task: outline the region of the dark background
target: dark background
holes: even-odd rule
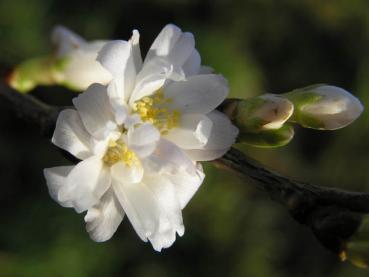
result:
[[[43,168],[67,163],[59,151],[47,140],[40,137],[37,129],[18,120],[4,101],[0,98],[0,276],[222,276],[368,276],[368,272],[340,262],[337,257],[322,247],[308,230],[291,219],[285,210],[251,185],[206,163],[207,180],[183,212],[186,229],[185,236],[178,239],[171,248],[158,253],[140,240],[126,218],[111,241],[99,244],[90,240],[84,228],[83,216],[59,206],[49,197],[42,172]],[[327,83],[341,86],[359,96],[365,106],[369,106],[369,2],[365,0],[322,1],[316,0],[293,0],[203,1],[199,0],[121,1],[98,1],[0,0],[0,72],[3,74],[24,59],[50,52],[49,34],[54,25],[61,24],[67,26],[87,39],[128,39],[134,27],[141,32],[141,45],[144,53],[163,26],[168,23],[175,23],[184,30],[193,32],[204,64],[210,65],[229,79],[232,96],[245,98],[267,92],[278,93],[316,83]],[[275,150],[257,149],[241,146],[249,155],[282,173],[297,179],[325,185],[363,191],[369,190],[369,116],[365,111],[360,119],[345,129],[333,132],[321,132],[297,128],[295,139],[286,147]],[[32,93],[49,103],[68,105],[75,94],[63,88],[38,88]]]

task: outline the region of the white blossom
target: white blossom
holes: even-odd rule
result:
[[[111,73],[112,81],[106,85],[94,84],[72,101],[77,110],[67,109],[59,115],[52,142],[82,160],[75,166],[67,166],[45,169],[45,175],[51,196],[63,206],[72,207],[78,212],[87,211],[85,219],[91,238],[97,241],[105,241],[113,235],[125,214],[142,240],[149,240],[157,251],[170,246],[175,241],[176,233],[183,236],[184,230],[181,212],[202,183],[204,176],[201,165],[197,161],[216,159],[224,154],[234,142],[238,131],[224,114],[214,110],[226,97],[228,89],[225,79],[219,75],[209,73],[207,69],[200,67],[200,56],[195,48],[192,34],[184,33],[175,25],[168,25],[162,31],[152,45],[144,61],[142,61],[139,45],[139,35],[136,30],[129,41],[109,41],[98,54],[98,61]]]
[[[62,26],[56,26],[53,31],[51,38],[55,48],[56,48],[55,58],[55,62],[52,75],[56,83],[65,85],[73,89],[83,91],[90,85],[93,83],[107,84],[111,79],[111,75],[96,61],[97,54],[106,43],[108,41],[100,40],[87,42],[81,37],[70,30]]]
[[[200,55],[196,49],[193,35],[182,31],[177,27],[171,24],[164,27],[149,49],[144,61],[142,61],[139,45],[139,33],[135,30],[130,41],[112,41],[107,43],[100,52],[97,59],[112,75],[112,80],[108,86],[108,94],[115,107],[126,106],[133,112],[138,113],[144,122],[149,122],[158,128],[162,136],[176,144],[194,161],[203,161],[216,159],[224,154],[234,142],[239,130],[234,127],[226,116],[214,109],[227,97],[229,89],[226,80],[220,75],[211,73],[207,67],[202,67]]]
[[[66,207],[72,207],[78,212],[88,211],[85,217],[87,224],[87,230],[95,241],[109,240],[126,214],[140,238],[145,241],[149,240],[157,251],[168,247],[174,242],[176,233],[183,235],[184,231],[181,212],[203,181],[204,176],[201,166],[194,163],[177,147],[172,143],[160,137],[160,133],[152,124],[141,122],[139,118],[125,113],[122,120],[118,123],[109,101],[105,87],[99,84],[93,84],[88,90],[73,100],[76,110],[68,109],[61,112],[58,118],[52,142],[83,161],[74,166],[65,166],[50,168],[44,171],[50,193],[54,200]]]

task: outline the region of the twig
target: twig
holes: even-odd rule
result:
[[[362,220],[362,215],[369,212],[369,193],[353,192],[332,188],[327,188],[303,183],[292,180],[267,169],[238,150],[232,148],[229,152],[220,159],[213,161],[215,165],[237,172],[240,175],[254,181],[253,184],[265,191],[272,199],[280,203],[287,208],[293,218],[300,223],[310,227],[316,236],[324,246],[338,254],[342,254],[345,250],[345,244],[348,238],[356,231]],[[8,101],[12,108],[20,118],[38,127],[42,135],[50,138],[53,131],[58,114],[62,108],[50,106],[38,100],[32,96],[20,94],[3,84],[0,84],[0,95]]]

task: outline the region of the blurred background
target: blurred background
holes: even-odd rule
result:
[[[153,277],[160,276],[332,276],[345,277],[368,276],[368,272],[342,262],[319,244],[311,232],[291,219],[285,210],[247,182],[206,164],[207,179],[183,213],[187,233],[170,248],[158,253],[140,240],[126,218],[111,241],[99,244],[90,240],[85,230],[83,216],[59,206],[49,197],[42,172],[43,168],[67,164],[62,154],[46,139],[40,137],[38,131],[18,120],[1,99],[0,109],[0,276],[148,276]],[[144,54],[163,26],[171,22],[194,34],[204,64],[210,65],[229,79],[232,96],[245,98],[267,92],[278,93],[316,83],[327,83],[340,86],[356,94],[369,108],[369,2],[365,0],[320,1],[316,0],[257,0],[219,1],[214,0],[102,1],[0,0],[0,73],[4,74],[22,60],[50,52],[49,34],[54,25],[62,23],[87,39],[128,39],[133,28],[140,30],[142,50]],[[295,139],[288,146],[275,150],[258,149],[240,146],[246,153],[270,167],[296,179],[324,185],[362,191],[369,191],[369,115],[367,110],[355,123],[345,129],[333,132],[321,132],[297,128]],[[31,93],[50,104],[68,105],[75,94],[63,88],[38,88]]]

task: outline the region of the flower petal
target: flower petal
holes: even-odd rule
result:
[[[129,103],[132,104],[136,101],[144,97],[152,94],[164,85],[165,81],[170,78],[173,73],[173,69],[167,61],[163,59],[156,59],[144,64],[144,66],[141,71],[137,75],[136,80],[136,84],[134,89],[129,100]]]
[[[170,52],[179,39],[181,37],[182,33],[181,29],[176,26],[172,24],[167,24],[162,30],[156,38],[150,48],[147,54],[145,59],[145,63],[150,60],[157,56],[167,56]]]
[[[124,216],[124,212],[119,202],[116,198],[113,189],[108,189],[105,193],[100,200],[98,204],[89,209],[85,217],[86,228],[90,236],[94,241],[101,242],[105,241],[110,239],[116,231]]]
[[[135,64],[135,59],[133,53],[132,43],[126,41],[118,40],[109,42],[102,48],[98,55],[97,59],[102,65],[105,68],[112,74],[113,78],[112,82],[116,83],[115,84],[115,90],[109,90],[109,96],[115,98],[121,99],[121,101],[127,101],[134,87],[135,83],[136,74],[137,70]]]
[[[156,174],[145,178],[144,182],[155,198],[159,213],[157,220],[159,223],[158,229],[148,237],[153,246],[156,251],[161,251],[162,248],[167,248],[172,245],[176,238],[176,232],[181,236],[184,234],[184,229],[181,210],[179,201],[177,197],[175,188],[168,178]]]
[[[201,58],[199,53],[195,48],[192,53],[188,59],[184,64],[183,66],[183,70],[185,74],[187,77],[199,74],[201,63]]]
[[[171,174],[175,174],[185,171],[192,175],[196,170],[195,164],[189,158],[178,146],[173,143],[169,141],[164,139],[160,139],[155,150],[148,158],[144,160],[145,174],[147,173],[153,175],[156,173],[159,174],[166,173]]]
[[[140,238],[145,241],[150,240],[155,250],[159,251],[163,248],[169,247],[175,240],[175,236],[176,232],[183,236],[184,230],[179,203],[175,195],[175,191],[172,184],[167,180],[158,175],[154,178],[150,179],[145,183],[130,184],[126,183],[113,182],[114,190],[120,202],[130,221]]]
[[[183,113],[196,113],[205,114],[210,112],[220,105],[226,97],[228,93],[228,88],[226,80],[220,75],[210,74],[208,75],[202,75],[190,76],[186,81],[174,82],[167,85],[164,89],[164,93],[165,97],[172,99],[171,108],[175,110],[179,110]]]
[[[121,182],[113,177],[112,185],[116,196],[119,202],[123,208],[128,218],[136,232],[141,239],[146,242],[148,236],[152,234],[158,227],[158,223],[156,220],[156,214],[158,214],[157,207],[151,193],[145,185],[141,183],[135,183]]]
[[[153,43],[145,59],[145,63],[149,62],[149,61],[158,57],[165,57],[169,62],[171,64],[178,67],[182,67],[184,63],[188,60],[194,49],[195,42],[192,33],[184,33],[176,26],[171,24],[167,24],[163,29]]]
[[[53,30],[51,35],[51,39],[53,43],[57,46],[57,52],[58,56],[62,56],[74,49],[78,49],[81,45],[85,43],[85,40],[74,32],[63,26],[56,26]]]
[[[206,115],[213,121],[213,126],[210,137],[207,144],[204,147],[204,149],[214,149],[218,150],[221,149],[230,148],[235,142],[237,136],[239,132],[238,129],[234,126],[226,115],[216,110]]]
[[[90,135],[85,128],[77,111],[71,109],[68,109],[61,111],[58,117],[55,130],[52,139],[53,144],[69,152],[76,157],[80,159],[85,159],[92,155],[91,150],[91,139]]]
[[[65,61],[65,66],[56,69],[58,74],[56,74],[56,78],[59,78],[58,82],[62,83],[70,87],[75,90],[83,90],[87,89],[89,85],[93,83],[97,83],[106,84],[111,80],[112,76],[101,64],[96,61],[96,59],[98,52],[105,45],[106,41],[95,41],[93,42],[85,43],[78,48],[66,53],[64,57],[62,57]]]
[[[100,157],[93,156],[78,163],[70,172],[65,181],[65,185],[59,190],[58,199],[61,202],[70,202],[78,213],[90,208],[98,202],[101,197],[110,186],[111,182],[110,172],[104,165]]]
[[[199,161],[206,161],[215,159],[220,157],[225,154],[228,150],[235,142],[236,138],[238,134],[238,129],[234,126],[226,115],[218,111],[214,111],[206,115],[211,119],[213,123],[213,127],[209,138],[207,144],[200,149],[186,149],[186,153],[190,156],[192,160]]]
[[[202,183],[205,177],[202,167],[200,163],[198,163],[196,172],[194,174],[190,174],[186,172],[181,172],[183,173],[173,175],[167,174],[164,176],[168,177],[173,184],[176,191],[176,195],[180,203],[181,210],[183,209],[196,192]]]
[[[58,196],[59,194],[60,189],[66,184],[66,178],[67,176],[71,171],[74,167],[75,166],[58,166],[60,167],[56,167],[44,169],[44,174],[48,188],[50,196],[63,207],[72,207],[72,204],[68,201],[60,201]]]
[[[117,128],[114,122],[115,120],[111,105],[108,97],[106,91],[106,87],[100,84],[95,83],[90,86],[85,92],[81,94],[77,97],[73,99],[73,104],[77,109],[87,131],[93,136],[98,139],[102,139],[107,136],[106,132],[107,130],[112,131]]]
[[[138,72],[140,71],[142,67],[142,63],[143,63],[140,49],[139,42],[140,35],[138,31],[137,30],[133,30],[132,36],[130,40],[130,41],[132,45],[132,50],[133,58],[136,70],[136,72]]]
[[[128,146],[132,145],[143,146],[158,141],[160,138],[160,133],[152,124],[148,123],[144,123],[137,127],[131,127],[128,131]]]
[[[224,148],[226,149],[209,150],[201,149],[186,149],[185,152],[193,161],[209,161],[214,160],[221,157],[227,152],[228,152],[229,148]]]
[[[185,114],[181,116],[181,118],[178,127],[170,130],[164,137],[180,147],[184,149],[202,148],[203,146],[207,144],[211,131],[213,123],[206,115],[198,114]]]
[[[112,166],[111,169],[111,173],[113,177],[121,182],[128,183],[132,183],[132,184],[140,182],[142,180],[144,172],[143,168],[140,163],[139,161],[137,165],[134,161],[132,165],[127,165],[123,162],[118,162]]]

